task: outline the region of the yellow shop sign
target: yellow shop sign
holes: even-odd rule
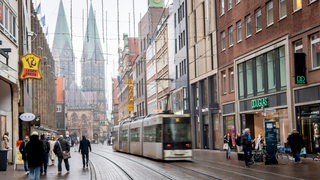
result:
[[[41,73],[40,72],[40,61],[41,61],[40,57],[34,54],[30,53],[28,53],[21,57],[22,69],[21,73],[20,74],[20,79],[25,79],[30,78],[41,79],[42,77]]]

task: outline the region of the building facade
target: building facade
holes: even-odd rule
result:
[[[213,149],[220,145],[223,139],[221,139],[220,130],[222,126],[220,118],[218,90],[217,75],[218,70],[216,38],[216,13],[215,15],[216,5],[215,1],[194,0],[196,1],[188,0],[187,3],[187,15],[188,27],[187,31],[188,39],[187,43],[188,51],[189,80],[190,86],[190,107],[192,119],[193,148],[208,149]]]
[[[319,74],[316,65],[319,58],[317,47],[319,28],[319,14],[315,12],[319,10],[319,1],[304,1],[300,0],[290,1],[285,0],[277,1],[237,1],[221,0],[217,5],[218,39],[217,43],[218,53],[220,108],[222,112],[222,134],[230,133],[234,139],[236,133],[247,127],[251,129],[252,139],[260,135],[265,135],[265,122],[275,122],[275,129],[277,133],[277,141],[279,145],[284,145],[291,130],[296,128],[301,132],[307,145],[308,152],[313,152],[316,143],[313,139],[317,136],[313,135],[314,128],[318,123],[318,117],[317,110],[302,105],[309,102],[311,106],[316,106],[319,97],[316,92],[312,95],[313,101],[306,100],[302,95],[316,90],[318,82],[313,77]],[[306,79],[311,79],[303,84],[296,84],[297,71],[295,70],[296,60],[306,67]],[[301,56],[296,56],[297,53],[305,53],[305,62]]]

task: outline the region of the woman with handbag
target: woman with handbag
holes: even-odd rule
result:
[[[63,135],[60,135],[57,141],[54,146],[54,152],[58,158],[58,174],[61,174],[62,168],[62,160],[64,161],[66,170],[67,170],[67,173],[69,173],[70,167],[68,159],[71,157],[70,154],[70,146],[68,142],[63,138]]]
[[[231,137],[229,133],[226,133],[228,134],[224,136],[224,150],[226,150],[226,158],[229,160],[232,158],[230,157],[231,153],[232,141]]]

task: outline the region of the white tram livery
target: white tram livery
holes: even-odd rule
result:
[[[112,134],[113,138],[113,150],[142,156],[159,160],[192,160],[191,127],[191,122],[190,115],[161,114],[156,114],[145,117],[141,117],[124,121],[121,125],[114,126]]]

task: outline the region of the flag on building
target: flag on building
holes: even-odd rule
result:
[[[164,0],[148,0],[148,6],[154,8],[163,8],[164,6]]]
[[[40,20],[42,27],[46,26],[45,25],[45,15],[43,15]]]
[[[36,12],[37,14],[41,14],[41,1],[36,8]]]

